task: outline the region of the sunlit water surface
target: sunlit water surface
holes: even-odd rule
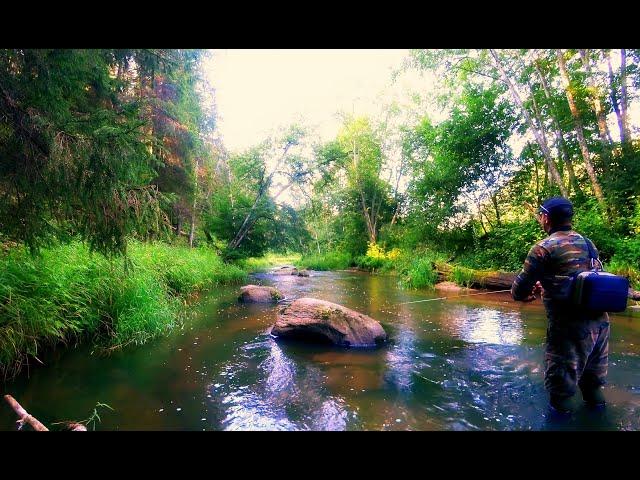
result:
[[[543,349],[546,321],[541,305],[522,305],[489,296],[399,305],[403,302],[439,297],[437,292],[400,289],[396,278],[353,272],[313,272],[310,278],[256,274],[251,282],[277,286],[289,300],[306,295],[335,302],[368,314],[382,323],[390,338],[389,345],[374,350],[344,349],[275,341],[268,332],[276,317],[278,307],[237,304],[237,287],[220,287],[202,296],[182,329],[140,347],[130,347],[107,356],[92,354],[89,348],[61,349],[47,356],[43,365],[2,386],[45,424],[68,419],[81,420],[89,416],[97,402],[106,403],[115,410],[99,409],[101,420],[94,426],[98,430],[559,430],[636,430],[640,428],[640,318],[627,315],[612,316],[609,379],[606,391],[610,406],[602,413],[590,412],[575,398],[576,413],[569,420],[559,421],[548,416],[543,381]],[[14,429],[15,415],[5,404],[0,410],[0,429]]]

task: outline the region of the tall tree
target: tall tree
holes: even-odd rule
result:
[[[568,193],[563,183],[552,156],[541,127],[537,127],[532,118],[529,112],[525,107],[518,91],[506,71],[498,55],[495,50],[489,49],[491,55],[503,81],[508,87],[512,95],[513,99],[520,109],[522,113],[542,152],[548,168],[555,182],[563,195],[568,197]]]
[[[383,162],[380,140],[375,133],[369,120],[365,118],[348,118],[338,138],[340,144],[344,152],[348,154],[351,160],[350,164],[346,170],[349,185],[357,194],[360,204],[362,217],[365,221],[370,242],[376,244],[382,218],[381,214],[383,205],[388,202],[388,183],[380,178]]]
[[[574,166],[566,144],[558,118],[557,106],[550,92],[549,85],[541,68],[539,59],[534,60],[534,67],[537,73],[546,98],[551,108],[551,114],[556,140],[556,148],[560,153],[566,166],[570,184],[576,192],[581,192],[580,187],[575,172]]]
[[[125,50],[33,50],[14,49],[0,51],[0,181],[0,230],[10,238],[23,242],[34,251],[48,242],[78,235],[87,240],[92,248],[106,254],[125,253],[127,236],[134,234],[147,235],[149,231],[161,229],[166,219],[159,207],[161,196],[151,182],[157,167],[156,159],[149,151],[155,140],[148,135],[147,121],[142,114],[142,105],[134,93],[140,74],[132,66],[139,63],[138,52]]]
[[[631,140],[627,111],[628,109],[627,84],[627,58],[626,49],[621,49],[620,52],[621,63],[620,70],[620,77],[621,91],[620,106],[623,138],[621,135],[621,140],[623,144]]]
[[[610,163],[611,136],[607,125],[605,112],[602,105],[601,98],[600,89],[594,76],[591,69],[591,62],[589,54],[589,50],[581,49],[579,51],[587,76],[586,76],[589,88],[589,94],[597,119],[602,155],[606,165]]]
[[[590,156],[586,140],[584,136],[584,129],[582,119],[575,100],[569,77],[563,52],[557,48],[556,53],[562,81],[574,122],[575,130],[576,134],[587,173],[590,179],[593,190],[598,202],[602,208],[603,212],[607,212],[607,207],[605,199],[593,165]]]

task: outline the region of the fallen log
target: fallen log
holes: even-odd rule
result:
[[[36,431],[49,431],[47,427],[26,411],[12,396],[7,394],[4,397],[7,402],[18,416],[19,417],[18,424],[18,429],[21,429],[24,424],[28,424]],[[62,422],[64,425],[64,430],[71,431],[87,431],[86,425],[78,422]]]
[[[467,287],[472,288],[492,290],[502,290],[511,288],[512,284],[518,273],[495,271],[487,271],[475,270],[458,267],[457,268],[463,271],[468,278]],[[449,264],[443,263],[437,263],[434,266],[438,274],[438,282],[453,281],[455,267]],[[640,300],[640,292],[630,288],[628,298],[636,301]]]
[[[454,272],[456,268],[462,270],[467,278],[466,286],[470,288],[479,288],[491,290],[502,290],[510,288],[517,275],[516,273],[493,271],[484,271],[468,269],[460,267],[455,267],[449,264],[443,263],[436,263],[435,267],[438,274],[438,281],[454,281]]]
[[[25,410],[12,396],[8,394],[4,396],[5,399],[19,417],[18,424],[20,429],[26,423],[30,425],[35,431],[50,431],[43,424]]]

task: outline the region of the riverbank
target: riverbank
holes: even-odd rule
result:
[[[239,284],[245,281],[248,271],[236,265],[224,263],[214,251],[204,248],[191,249],[159,243],[130,242],[127,265],[122,258],[109,260],[98,254],[92,254],[84,244],[75,243],[42,250],[41,255],[33,258],[23,249],[14,248],[0,258],[0,376],[13,377],[29,362],[33,363],[42,350],[63,344],[75,344],[82,341],[89,341],[99,347],[113,349],[132,344],[141,344],[180,325],[182,313],[190,295],[220,284]]]
[[[342,252],[330,252],[302,257],[294,264],[298,267],[314,270],[344,270],[352,268],[376,274],[391,274],[399,277],[402,284],[406,287],[417,289],[430,288],[441,282],[451,282],[461,287],[500,290],[510,288],[517,272],[486,268],[486,266],[469,266],[468,258],[464,264],[453,263],[452,259],[440,252],[434,252],[424,248],[409,252],[396,249],[386,252],[377,246],[370,246],[365,255],[354,257]],[[607,271],[627,277],[634,292],[634,299],[640,296],[640,276],[635,268],[625,264],[613,262],[605,267]]]

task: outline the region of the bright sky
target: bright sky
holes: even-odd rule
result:
[[[340,124],[337,112],[342,111],[360,114],[376,115],[382,106],[379,96],[384,91],[386,101],[399,96],[408,89],[418,90],[426,94],[432,82],[415,71],[402,74],[397,83],[391,86],[392,72],[401,66],[403,59],[409,55],[409,50],[265,50],[259,50],[215,50],[204,66],[208,80],[215,89],[218,115],[218,128],[226,148],[232,151],[243,150],[262,141],[276,128],[303,119],[307,125],[315,128],[322,140],[329,140],[337,134]]]

